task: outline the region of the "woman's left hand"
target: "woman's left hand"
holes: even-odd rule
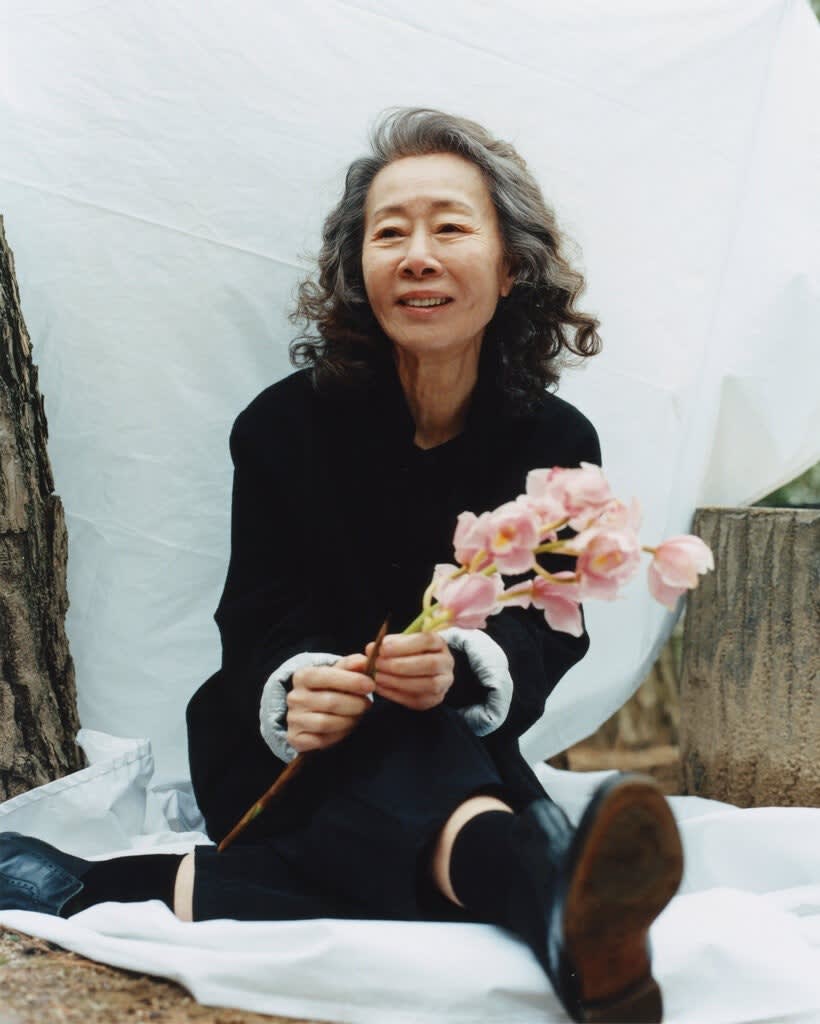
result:
[[[409,635],[391,634],[385,637],[375,665],[376,673],[374,679],[377,694],[413,710],[427,710],[440,704],[453,683],[454,659],[445,640],[437,633],[418,633]],[[372,643],[367,646],[368,655],[373,647]]]

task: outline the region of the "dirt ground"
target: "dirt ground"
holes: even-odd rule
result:
[[[53,944],[6,929],[0,929],[0,1024],[136,1024],[141,1021],[162,1024],[296,1024],[292,1019],[268,1016],[234,1009],[202,1007],[184,989],[173,982],[102,965],[61,949]],[[588,744],[580,744],[568,752],[568,766],[574,770],[595,771],[610,768],[642,771],[654,776],[668,795],[678,792],[678,750],[672,746],[659,746],[639,751],[605,751]],[[316,1024],[301,1021],[297,1024]]]
[[[85,959],[45,941],[5,929],[0,929],[0,1024],[137,1024],[141,1022],[164,1024],[297,1024],[293,1020],[231,1009],[221,1009],[200,1006],[180,985],[165,980],[109,967]]]

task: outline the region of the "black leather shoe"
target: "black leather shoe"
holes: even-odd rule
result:
[[[14,832],[2,832],[0,836],[0,910],[11,909],[28,910],[60,916],[63,909],[70,899],[83,889],[81,877],[89,862],[65,853],[43,841]]]
[[[661,791],[652,778],[633,774],[615,776],[605,781],[596,791],[574,833],[564,814],[549,800],[538,800],[519,816],[521,845],[527,871],[542,897],[540,920],[534,919],[532,886],[519,888],[518,907],[512,907],[513,928],[529,942],[569,1015],[577,1022],[651,1024],[663,1020],[661,990],[652,976],[648,934],[650,925],[678,890],[683,870],[682,848],[675,820]],[[530,907],[524,891],[529,888]]]

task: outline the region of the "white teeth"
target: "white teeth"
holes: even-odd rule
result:
[[[442,305],[449,301],[446,297],[442,298],[407,299],[402,300],[404,304],[411,306],[424,307]]]

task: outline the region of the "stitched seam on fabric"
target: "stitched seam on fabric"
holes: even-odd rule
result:
[[[0,818],[20,808],[57,795],[71,789],[76,789],[102,778],[145,757],[148,746],[143,746],[137,750],[118,756],[112,761],[89,766],[79,771],[92,773],[87,778],[71,780],[73,775],[46,784],[12,798],[0,806]],[[20,802],[13,807],[9,806],[16,801]]]
[[[12,886],[25,891],[29,898],[34,902],[41,906],[47,906],[39,896],[39,889],[33,884],[9,875],[0,870],[0,875],[6,882]]]

